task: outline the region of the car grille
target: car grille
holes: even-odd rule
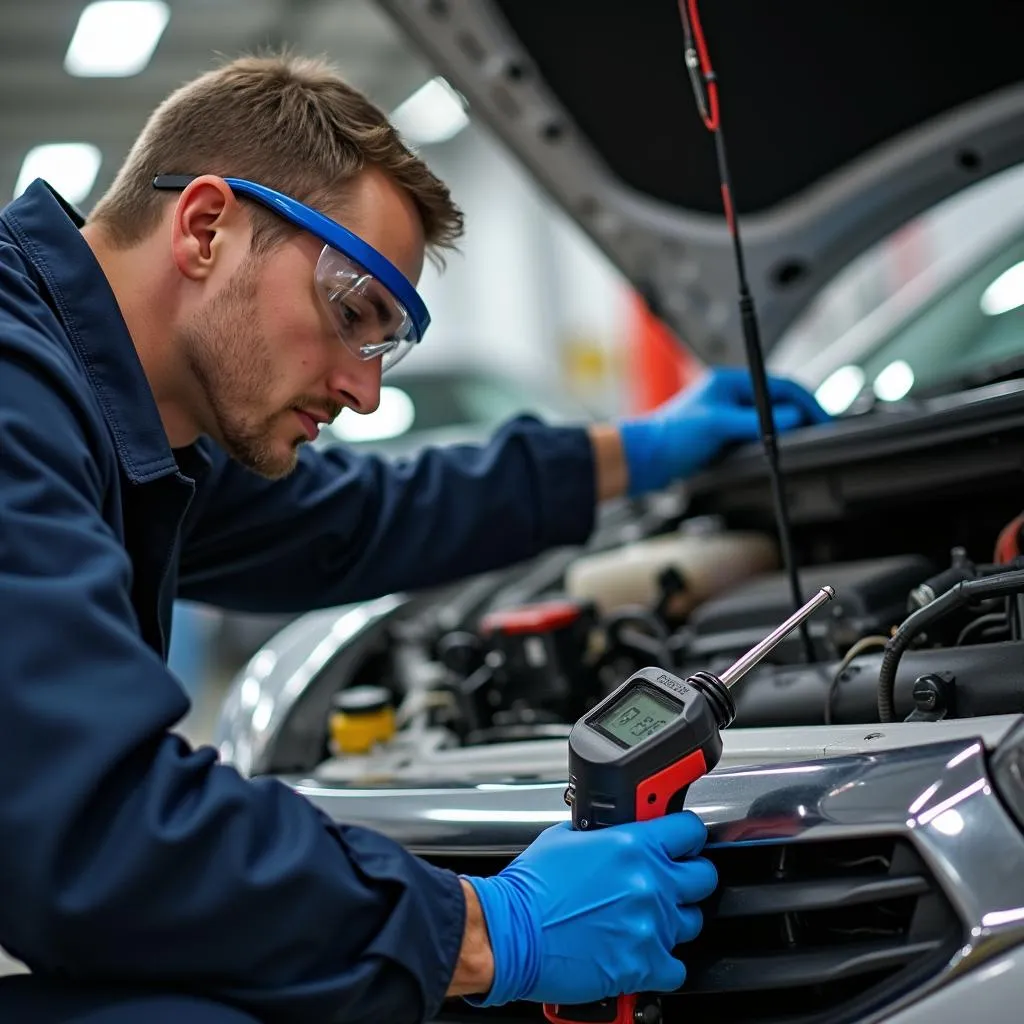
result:
[[[664,1024],[688,1024],[701,1020],[735,1024],[841,1024],[887,1004],[941,968],[964,941],[957,916],[913,847],[902,838],[876,838],[727,846],[706,851],[719,869],[720,888],[705,908],[705,927],[698,940],[679,951],[688,968],[688,980],[681,992],[663,997]],[[447,1004],[439,1019],[449,1021],[482,1019],[543,1020],[539,1006],[517,1004],[469,1014],[463,1001]],[[466,874],[491,874],[505,865],[503,858],[434,858],[433,862]]]

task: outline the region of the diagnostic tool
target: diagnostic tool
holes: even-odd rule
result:
[[[698,672],[684,680],[656,667],[643,668],[631,676],[575,724],[569,736],[569,784],[564,797],[572,812],[573,829],[586,830],[650,819],[682,809],[689,786],[719,763],[723,747],[721,731],[734,721],[736,710],[730,687],[821,606],[834,597],[833,588],[825,586],[790,618],[722,673]],[[660,1004],[655,994],[627,995],[582,1005],[545,1005],[544,1014],[554,1024],[656,1024],[660,1019]]]

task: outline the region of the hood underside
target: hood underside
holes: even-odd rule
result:
[[[1024,159],[1024,84],[1021,79],[1024,5],[1014,0],[983,0],[947,11],[933,4],[884,0],[702,0],[700,18],[718,81],[723,127],[751,285],[767,351],[828,280],[853,258],[919,213],[965,187]],[[465,98],[475,119],[487,125],[514,151],[544,188],[590,236],[681,338],[708,362],[744,362],[731,243],[723,218],[713,139],[700,121],[684,59],[684,40],[677,0],[644,0],[636,4],[593,0],[378,0]]]

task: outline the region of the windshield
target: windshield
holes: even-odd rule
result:
[[[1019,236],[935,298],[932,302],[851,367],[857,373],[841,367],[851,379],[861,377],[861,385],[871,388],[879,399],[893,401],[919,391],[932,391],[947,383],[954,385],[983,369],[1024,354],[1024,236]]]
[[[769,358],[773,371],[794,376],[813,390],[824,407],[835,415],[868,407],[873,400],[891,401],[957,390],[1020,373],[1024,363],[1024,166],[1018,165],[972,185],[921,214],[850,262],[820,291],[807,310],[782,337]]]

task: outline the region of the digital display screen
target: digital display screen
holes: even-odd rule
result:
[[[668,702],[659,700],[643,688],[634,687],[622,699],[595,721],[597,725],[614,737],[630,747],[655,734],[681,714],[682,708],[669,706]]]

